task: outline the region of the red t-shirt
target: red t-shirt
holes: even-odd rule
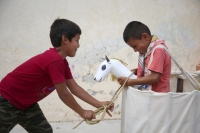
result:
[[[62,58],[57,52],[55,48],[50,48],[50,49],[41,54],[35,56],[25,62],[19,66],[14,70],[5,76],[0,83],[0,93],[3,97],[9,101],[15,106],[18,108],[23,110],[28,108],[33,104],[39,101],[48,95],[53,91],[55,90],[54,84],[65,82],[66,79],[71,79],[73,78],[69,67],[66,59],[62,59]]]
[[[171,58],[169,54],[163,49],[162,48],[158,48],[154,50],[153,60],[150,66],[149,65],[149,70],[152,71],[162,74],[161,75],[160,81],[156,84],[152,84],[152,90],[156,92],[169,92],[170,90],[170,82],[171,66]],[[145,60],[145,65],[148,65],[149,59],[150,61],[150,57],[151,53]]]

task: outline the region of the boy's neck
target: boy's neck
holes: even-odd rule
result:
[[[64,60],[66,57],[65,53],[61,50],[61,47],[55,47],[56,50],[60,56],[61,56]]]

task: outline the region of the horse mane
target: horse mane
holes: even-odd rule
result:
[[[117,77],[110,73],[107,77],[106,80],[108,77],[109,75],[110,77],[113,82],[116,81],[117,81]],[[120,61],[123,65],[127,66],[128,64],[123,61],[122,59],[112,58],[110,59],[114,59]]]

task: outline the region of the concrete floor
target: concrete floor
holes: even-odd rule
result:
[[[79,123],[79,121],[69,122],[51,123],[50,123],[53,128],[53,133],[120,133],[120,128],[121,124],[119,123],[122,121],[118,120],[104,120],[99,123],[94,125],[89,125],[84,122],[75,129],[71,129]],[[13,128],[13,130],[9,133],[28,133],[20,126],[18,125]]]

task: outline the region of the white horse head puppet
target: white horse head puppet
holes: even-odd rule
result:
[[[118,78],[121,77],[128,77],[132,72],[119,61],[120,60],[114,59],[110,59],[106,56],[105,55],[106,59],[106,60],[101,63],[94,77],[94,80],[100,82],[104,80],[108,75],[110,73],[114,75],[114,76]],[[130,78],[131,79],[136,79],[137,77],[136,75],[132,74]]]

